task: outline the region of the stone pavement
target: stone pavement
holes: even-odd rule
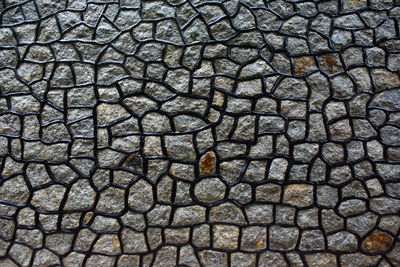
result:
[[[89,0],[3,0],[0,4],[0,266],[326,266],[400,266],[400,0],[214,0]]]

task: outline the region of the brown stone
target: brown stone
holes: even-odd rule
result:
[[[216,162],[214,153],[210,151],[211,152],[208,152],[200,158],[200,174],[203,175],[211,174],[215,172],[215,166]]]
[[[330,53],[332,54],[326,54],[318,57],[319,62],[322,69],[327,73],[331,75],[342,72],[343,70],[342,64],[341,64],[340,60],[339,55],[335,53]]]
[[[393,86],[400,84],[400,79],[398,75],[394,72],[392,72],[382,69],[373,69],[372,74],[375,84],[377,91],[381,91]]]
[[[393,237],[386,233],[382,232],[375,232],[370,235],[363,241],[362,245],[362,249],[367,252],[370,253],[382,253],[387,251],[391,246],[393,241]]]
[[[303,75],[313,70],[317,69],[316,63],[314,57],[310,56],[302,56],[304,57],[300,57],[294,58],[294,63],[295,71],[296,75]]]

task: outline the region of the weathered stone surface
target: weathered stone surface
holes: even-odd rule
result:
[[[246,211],[247,219],[248,217],[250,223],[258,223],[267,224],[272,222],[273,220],[273,206],[271,205],[256,204],[252,204],[246,207]]]
[[[91,186],[88,180],[80,180],[73,184],[70,191],[68,195],[67,201],[64,208],[67,210],[74,210],[89,209],[93,206],[95,199],[96,194],[94,190]]]
[[[327,207],[335,207],[339,199],[338,192],[339,191],[335,188],[327,185],[325,186],[318,186],[317,189],[317,203],[322,206]]]
[[[300,241],[299,249],[305,251],[319,250],[323,250],[325,246],[325,241],[322,232],[318,230],[307,230],[309,231],[304,231],[301,236]]]
[[[60,206],[61,203],[64,197],[65,192],[65,188],[63,186],[59,185],[52,185],[50,186],[39,190],[35,192],[34,193],[32,199],[32,205],[38,209],[40,210],[49,211],[55,211],[59,210]]]
[[[267,227],[251,226],[249,227],[243,228],[241,243],[241,249],[245,251],[255,251],[265,249],[267,245]]]
[[[378,197],[376,198],[372,198],[370,201],[370,208],[371,210],[380,214],[396,213],[400,210],[398,204],[400,204],[400,201],[397,199],[389,197]]]
[[[145,241],[145,237],[143,233],[136,232],[132,230],[125,228],[127,229],[123,229],[121,236],[121,241],[124,248],[124,251],[127,252],[134,253],[147,252],[147,249]]]
[[[70,249],[72,245],[73,235],[74,234],[64,234],[60,233],[58,234],[48,235],[46,238],[45,243],[47,247],[55,251],[59,254],[66,254]]]
[[[313,254],[310,254],[306,256],[306,260],[308,265],[314,267],[320,266],[322,265],[332,267],[337,266],[337,262],[336,257],[334,254],[322,253],[317,253]]]
[[[364,212],[366,208],[366,204],[364,201],[357,199],[350,199],[352,200],[347,200],[339,204],[339,211],[342,215],[347,217],[352,215],[356,215]]]
[[[200,158],[200,174],[203,175],[211,174],[215,172],[216,159],[215,152],[214,154],[211,150],[210,152],[208,152]]]
[[[284,202],[291,204],[295,206],[303,207],[310,206],[313,202],[313,187],[312,185],[302,184],[293,184],[285,187],[284,196]]]
[[[205,208],[200,206],[191,206],[189,207],[183,207],[176,209],[174,216],[174,218],[172,224],[175,225],[188,225],[201,222],[204,221],[205,215]]]
[[[282,254],[276,252],[266,251],[261,254],[259,261],[260,266],[268,266],[276,264],[280,266],[288,266]]]
[[[128,197],[128,204],[132,209],[139,210],[146,210],[150,209],[153,204],[154,201],[152,188],[150,184],[144,180],[139,180],[132,185],[129,190]]]
[[[120,226],[117,220],[112,218],[101,216],[96,216],[90,228],[97,232],[114,231],[118,231],[120,228]]]
[[[200,201],[207,203],[213,203],[223,199],[225,195],[226,190],[226,186],[225,185],[222,181],[217,178],[207,178],[202,180],[198,183],[195,186],[194,192],[197,199]]]
[[[121,189],[113,187],[110,187],[101,192],[100,197],[97,204],[96,209],[100,211],[100,212],[111,213],[118,213],[122,211],[125,207],[124,197],[125,191]]]
[[[278,224],[294,225],[295,220],[295,208],[286,206],[277,205],[276,207],[275,222]]]
[[[328,248],[329,250],[346,252],[349,251],[353,251],[357,249],[358,244],[357,239],[355,235],[348,232],[342,231],[327,237],[328,243]]]
[[[34,265],[40,266],[41,265],[54,265],[59,264],[59,260],[56,254],[46,249],[42,249],[35,253],[33,264]]]
[[[167,243],[176,244],[183,244],[187,243],[189,239],[190,229],[191,228],[179,228],[181,229],[166,228],[164,231],[165,238]]]
[[[220,249],[233,250],[237,248],[238,246],[239,232],[239,228],[235,226],[221,225],[214,225],[213,230],[213,246],[216,248]]]
[[[377,263],[379,260],[379,256],[369,256],[364,254],[358,253],[352,253],[350,254],[342,255],[341,258],[341,262],[344,264],[353,265],[364,266],[370,264],[377,264]]]
[[[164,246],[157,252],[155,260],[155,265],[174,266],[176,265],[177,249],[176,247],[170,246]]]
[[[16,232],[16,241],[26,244],[36,249],[42,247],[43,243],[43,235],[41,231],[37,229],[27,230],[29,229],[18,229]]]
[[[274,158],[270,166],[270,168],[268,174],[268,179],[275,180],[284,180],[288,165],[288,163],[286,159],[282,158]]]
[[[12,258],[21,265],[24,266],[29,266],[29,265],[32,255],[33,254],[31,249],[23,245],[17,244],[16,244],[12,246],[9,253],[10,253],[11,258]]]
[[[362,244],[362,249],[367,252],[372,253],[383,253],[387,251],[392,244],[393,242],[393,237],[383,232],[375,232],[370,235],[366,237]]]
[[[211,208],[210,213],[210,221],[214,222],[229,223],[243,224],[245,223],[245,219],[243,214],[241,210],[235,205],[230,203],[225,203],[218,205]]]
[[[243,266],[256,266],[256,259],[255,254],[251,254],[243,253],[237,252],[239,253],[232,253],[231,256],[231,262],[232,266],[236,267]]]
[[[297,241],[299,237],[299,232],[297,228],[295,227],[288,227],[272,226],[269,230],[269,242],[270,248],[278,250],[288,250],[293,249],[296,245]]]
[[[333,168],[331,171],[330,179],[333,183],[338,184],[340,184],[352,178],[351,172],[350,168],[346,165],[345,166],[337,167]]]
[[[275,184],[263,184],[265,185],[261,185],[257,186],[256,191],[256,200],[259,201],[278,202],[280,201],[281,193],[282,190],[280,185]]]
[[[95,244],[93,248],[93,251],[99,253],[104,253],[108,255],[116,255],[120,253],[120,251],[121,253],[120,242],[117,235],[107,234],[103,235],[102,234]]]
[[[19,204],[23,204],[28,200],[30,193],[28,188],[22,176],[18,176],[16,177],[15,177],[5,181],[0,187],[0,193],[2,200],[13,202]]]
[[[229,198],[233,199],[237,201],[241,204],[244,204],[250,202],[252,198],[252,189],[250,185],[245,183],[241,183],[236,185],[231,188],[229,194]]]

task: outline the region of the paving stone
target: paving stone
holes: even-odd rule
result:
[[[393,242],[393,237],[383,232],[375,232],[370,235],[366,237],[362,244],[362,249],[367,252],[372,253],[383,253],[387,251],[392,244]]]
[[[358,246],[358,242],[356,237],[355,235],[348,232],[342,231],[327,237],[328,243],[328,249],[335,251],[352,251],[356,250]]]
[[[29,263],[33,254],[31,249],[23,245],[17,244],[16,244],[11,247],[10,252],[9,252],[11,257],[21,265],[24,266],[29,266]]]
[[[68,195],[67,201],[64,208],[67,210],[73,210],[90,209],[94,204],[96,194],[94,189],[90,185],[89,181],[85,180],[80,180],[73,184],[70,191]]]
[[[267,251],[261,254],[259,261],[260,266],[268,266],[272,264],[277,264],[281,266],[289,266],[285,261],[283,255],[279,253],[275,252]]]
[[[322,211],[322,227],[328,232],[335,231],[343,229],[344,225],[344,220],[336,213],[332,210],[326,209]]]
[[[193,248],[189,245],[188,245],[181,248],[180,253],[179,263],[181,264],[185,264],[191,266],[199,266],[199,263],[195,255]]]
[[[125,252],[136,253],[143,252],[147,252],[147,247],[145,241],[145,237],[143,233],[137,232],[134,231],[126,228],[122,230],[121,239],[122,244]]]
[[[194,192],[197,199],[200,201],[207,203],[213,203],[223,199],[225,195],[226,191],[226,187],[222,181],[217,178],[207,178],[202,180],[198,183],[195,186]]]
[[[230,250],[235,250],[239,246],[238,242],[239,238],[239,228],[235,226],[223,225],[214,225],[213,228],[213,244],[214,248]]]
[[[328,185],[323,186],[323,185],[317,187],[317,203],[322,206],[334,208],[332,207],[335,207],[339,199],[338,192],[339,191],[335,188]]]
[[[350,264],[362,266],[362,265],[373,264],[377,264],[377,263],[379,260],[379,256],[368,256],[364,254],[358,253],[351,253],[353,254],[349,254],[341,256],[341,259],[340,259],[343,264]]]
[[[307,230],[302,233],[301,236],[300,240],[299,249],[304,251],[317,250],[323,250],[325,247],[325,241],[322,232],[318,230]]]
[[[50,186],[39,190],[34,193],[32,199],[32,205],[36,208],[46,211],[57,211],[60,207],[62,201],[64,197],[65,192],[65,188],[63,186],[59,185],[52,185]]]
[[[165,228],[164,231],[165,238],[167,243],[176,244],[184,244],[188,242],[189,241],[190,229],[191,228],[172,229],[174,228]]]
[[[204,221],[205,215],[205,208],[200,206],[191,206],[189,207],[183,207],[179,208],[175,211],[174,218],[172,224],[173,225],[187,225],[195,223],[199,223],[203,221]]]
[[[224,203],[219,205],[218,205],[211,208],[210,213],[210,221],[214,222],[233,223],[240,224],[244,224],[245,220],[243,212],[236,205],[229,203]]]
[[[255,251],[265,249],[267,246],[267,228],[265,227],[253,226],[249,226],[251,227],[243,228],[241,243],[241,249],[245,251]]]
[[[151,185],[147,182],[143,180],[139,180],[132,185],[129,190],[128,200],[128,204],[132,209],[139,210],[146,210],[150,209],[153,204],[154,200],[153,199],[153,194]]]
[[[70,249],[72,245],[73,238],[73,234],[64,234],[60,233],[58,234],[48,235],[46,238],[45,243],[49,248],[53,250],[59,254],[66,254]]]
[[[246,207],[246,211],[247,219],[248,217],[250,223],[258,223],[267,224],[272,222],[273,220],[273,206],[271,205],[256,204],[252,204]]]
[[[282,190],[280,185],[275,184],[263,184],[265,185],[261,185],[257,186],[256,191],[256,200],[261,201],[279,202],[280,201],[281,193]]]
[[[278,205],[276,206],[275,207],[275,223],[279,224],[294,225],[295,220],[295,209],[296,208]]]
[[[269,245],[271,249],[282,250],[288,250],[293,249],[296,245],[297,241],[299,237],[299,232],[297,228],[295,227],[288,227],[272,226],[269,230]]]
[[[314,208],[308,208],[310,209],[300,210],[297,216],[296,221],[299,226],[303,228],[315,227],[319,226],[320,222],[318,216],[318,209]]]
[[[98,201],[97,207],[95,208],[101,212],[110,213],[118,213],[122,211],[124,209],[125,205],[123,197],[125,193],[125,191],[124,190],[113,187],[109,187],[102,192]]]
[[[306,256],[306,260],[309,266],[313,266],[314,267],[322,265],[332,267],[337,266],[337,262],[336,257],[334,254],[322,253],[317,253],[313,254],[310,254]]]
[[[251,254],[243,253],[237,252],[239,253],[232,253],[231,256],[231,262],[232,266],[236,267],[241,266],[256,266],[256,259],[255,254]]]
[[[209,250],[205,250],[201,252],[200,253],[200,259],[203,264],[207,266],[228,266],[228,262],[227,255],[226,253],[215,251]]]
[[[303,184],[293,184],[286,186],[284,193],[284,202],[291,204],[295,206],[303,207],[310,206],[313,202],[313,188],[311,185]]]

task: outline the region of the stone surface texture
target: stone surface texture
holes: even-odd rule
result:
[[[400,266],[400,0],[17,0],[3,0],[0,4],[0,266],[349,266]]]

